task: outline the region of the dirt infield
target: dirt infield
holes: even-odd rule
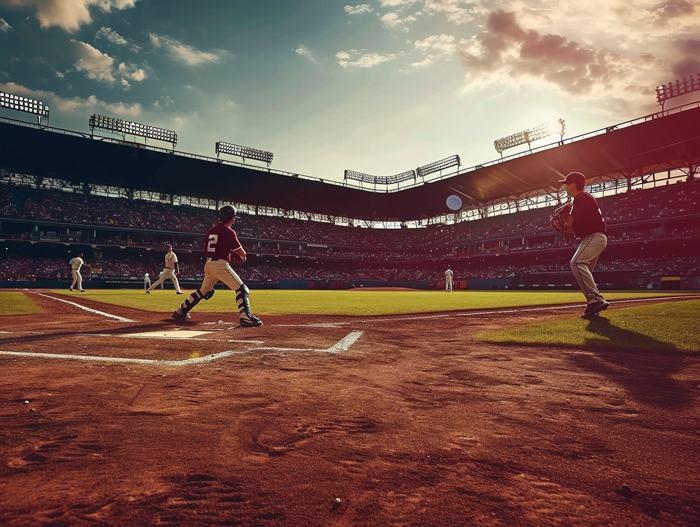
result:
[[[317,526],[340,525],[529,525],[696,526],[700,524],[700,358],[686,355],[496,346],[471,341],[473,333],[542,318],[542,313],[416,316],[362,318],[267,316],[263,328],[239,329],[228,315],[193,313],[193,320],[174,323],[168,316],[90,302],[77,296],[73,300],[101,314],[38,295],[46,314],[3,318],[0,339],[0,520],[2,526],[166,525]]]

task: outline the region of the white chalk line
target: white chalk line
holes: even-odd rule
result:
[[[5,351],[0,350],[0,355],[24,357],[29,358],[42,358],[117,363],[123,363],[168,366],[181,366],[209,362],[237,354],[243,354],[258,350],[284,351],[288,352],[301,351],[331,353],[347,352],[363,333],[363,331],[353,331],[327,349],[318,349],[271,347],[251,347],[245,350],[232,350],[195,358],[180,360],[141,359],[135,358],[93,356],[69,354],[60,354],[27,352]],[[185,339],[189,340],[208,340],[206,339]]]
[[[552,306],[530,307],[503,309],[497,309],[484,311],[455,312],[430,315],[426,314],[413,316],[401,317],[386,317],[386,320],[397,321],[431,319],[458,317],[466,317],[499,314],[504,314],[547,311],[580,308],[584,305],[581,303]],[[690,298],[700,298],[700,295],[684,295],[680,296],[658,297],[636,299],[632,299],[618,300],[610,302],[611,307],[621,303],[643,302],[652,301],[682,300]],[[383,317],[360,319],[352,322],[376,322]]]
[[[75,336],[88,337],[128,338],[137,339],[147,339],[170,340],[206,341],[214,341],[210,338],[192,337],[171,337],[164,335],[154,335],[132,334],[115,335],[104,333],[80,333]],[[226,342],[235,343],[243,343],[247,344],[254,343],[263,343],[266,341],[260,340],[228,339],[225,339]]]
[[[144,359],[116,357],[84,356],[80,355],[25,352],[0,351],[0,355],[16,356],[32,358],[44,358],[55,359],[76,360],[96,362],[123,363],[168,366],[182,366],[209,362],[233,355],[238,354],[247,353],[244,351],[237,351],[231,350],[201,357],[173,361],[173,360]]]
[[[116,320],[122,322],[137,322],[130,319],[107,313],[87,307],[71,301],[59,298],[41,293],[33,291],[28,291],[28,292],[47,298],[66,303],[84,310],[88,312]]]

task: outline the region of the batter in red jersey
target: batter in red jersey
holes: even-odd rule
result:
[[[191,318],[189,312],[201,299],[208,300],[213,296],[216,283],[220,281],[236,292],[236,300],[239,312],[241,327],[253,327],[262,326],[263,322],[251,313],[249,298],[249,289],[230,265],[232,257],[237,259],[240,263],[245,262],[247,256],[232,227],[236,217],[236,211],[232,206],[226,205],[219,210],[220,222],[207,231],[204,243],[204,250],[206,258],[205,269],[205,276],[201,287],[191,294],[173,314],[172,318]]]

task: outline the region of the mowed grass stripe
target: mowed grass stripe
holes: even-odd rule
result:
[[[506,308],[510,309],[519,307],[576,303],[584,304],[582,295],[578,292],[484,291],[456,291],[452,293],[441,291],[369,291],[353,290],[331,291],[287,290],[262,290],[251,290],[250,300],[253,312],[260,315],[273,314],[335,315],[342,316],[369,316],[426,313]],[[53,293],[79,300],[83,298],[120,306],[155,312],[170,312],[180,305],[191,291],[183,290],[186,295],[176,295],[174,290],[155,290],[148,296],[141,290],[88,290],[84,293],[73,293],[63,290],[54,290]],[[237,312],[234,292],[229,290],[217,290],[213,298],[208,301],[202,300],[196,307],[196,311],[222,313]],[[606,298],[613,300],[651,298],[671,295],[664,292],[641,293],[633,292],[606,293]]]
[[[0,316],[6,316],[25,315],[42,313],[43,311],[41,307],[37,304],[25,293],[17,291],[0,291]]]
[[[548,317],[546,321],[524,324],[506,330],[482,333],[475,336],[477,340],[501,344],[587,348],[594,349],[615,349],[637,351],[651,350],[658,351],[700,353],[700,334],[697,330],[697,314],[700,309],[700,299],[699,300],[673,301],[636,307],[620,308],[616,306],[606,311],[597,320],[587,321],[575,315]]]

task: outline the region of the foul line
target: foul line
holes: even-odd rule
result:
[[[74,302],[33,291],[27,291],[30,293],[35,294],[40,296],[69,304],[84,310],[93,314],[96,314],[122,322],[136,322],[136,321],[115,315],[103,312],[98,310],[92,309]]]
[[[529,312],[547,311],[580,308],[582,303],[571,304],[537,307],[529,307],[506,309],[498,309],[485,311],[451,312],[441,314],[431,315],[426,314],[400,318],[386,317],[393,321],[415,320],[422,319],[431,319],[455,317],[465,317],[498,314],[505,314]],[[643,302],[669,300],[684,300],[690,298],[700,298],[700,295],[677,295],[679,296],[645,298],[639,299],[630,299],[618,300],[610,302],[611,307],[621,303]],[[356,322],[376,322],[378,318],[357,319]]]

